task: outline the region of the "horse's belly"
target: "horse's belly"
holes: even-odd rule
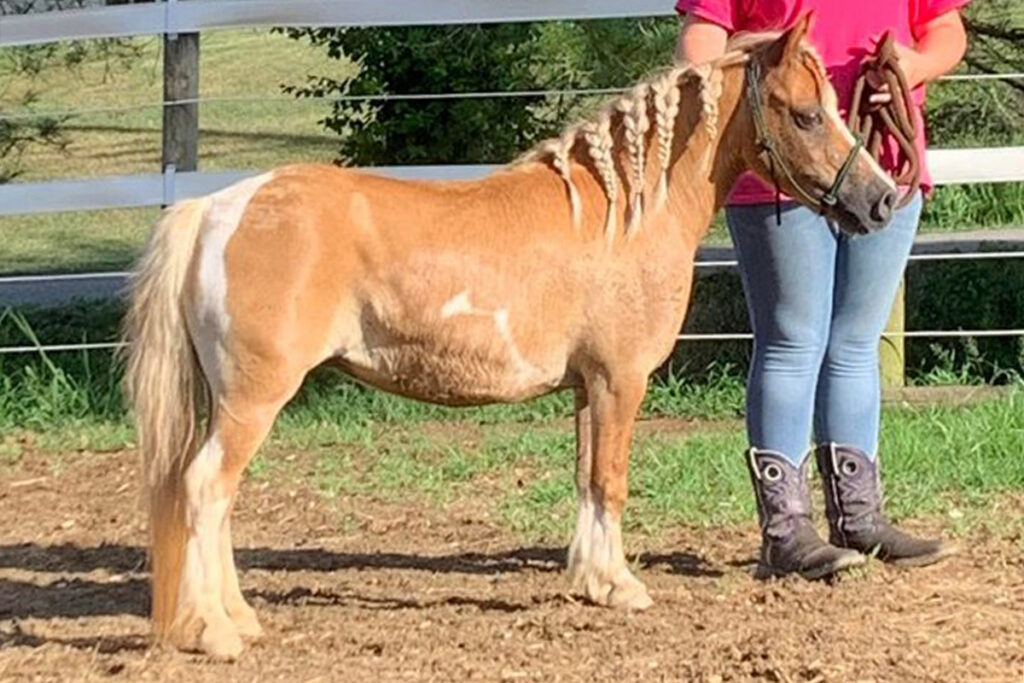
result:
[[[344,369],[358,379],[385,390],[416,399],[451,405],[475,405],[488,403],[520,401],[547,393],[566,384],[566,362],[548,359],[542,362],[525,358],[520,354],[499,345],[485,345],[474,347],[456,343],[435,343],[397,340],[391,343],[350,350],[335,358]]]

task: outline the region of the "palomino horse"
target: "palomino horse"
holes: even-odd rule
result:
[[[406,182],[324,165],[294,165],[249,179],[207,197],[176,204],[160,220],[138,269],[127,324],[130,352],[126,382],[136,412],[151,517],[152,615],[156,639],[226,657],[239,655],[244,637],[261,634],[254,610],[242,599],[233,558],[229,519],[242,472],[308,371],[328,361],[365,383],[408,397],[455,406],[520,401],[565,388],[574,389],[577,448],[578,519],[567,562],[573,587],[599,606],[641,609],[652,604],[645,587],[626,567],[620,523],[627,496],[627,465],[633,425],[650,374],[670,353],[687,307],[696,247],[738,175],[750,168],[825,212],[851,233],[883,228],[895,196],[893,184],[859,147],[841,121],[821,62],[805,41],[806,18],[787,33],[736,38],[724,58],[704,68],[678,65],[648,79],[557,139],[542,143],[508,168],[475,182]],[[210,408],[205,436],[200,434],[204,404]]]

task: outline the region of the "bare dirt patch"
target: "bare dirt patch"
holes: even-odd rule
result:
[[[0,476],[0,680],[322,680],[326,681],[441,680],[965,681],[1020,681],[1024,675],[1024,540],[1017,534],[976,532],[964,540],[965,552],[944,565],[912,571],[878,565],[831,584],[788,580],[761,583],[749,577],[756,538],[755,526],[676,530],[656,537],[633,535],[626,541],[657,605],[643,614],[622,614],[589,606],[565,594],[564,549],[559,543],[525,543],[500,524],[485,494],[461,498],[443,510],[422,500],[390,502],[366,496],[345,500],[323,498],[311,485],[252,480],[245,485],[234,525],[243,588],[262,618],[267,637],[235,663],[212,662],[201,656],[150,648],[147,637],[144,535],[138,512],[134,453],[28,454]],[[1006,501],[1007,512],[1024,512],[1024,498]]]

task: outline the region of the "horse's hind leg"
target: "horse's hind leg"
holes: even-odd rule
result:
[[[247,602],[241,592],[234,557],[231,534],[231,513],[235,499],[233,495],[220,534],[220,555],[223,579],[222,592],[223,605],[228,616],[232,621],[241,636],[254,639],[259,638],[264,634],[255,611]]]
[[[217,401],[211,421],[209,438],[185,472],[185,515],[188,532],[184,568],[179,589],[178,611],[172,631],[179,646],[198,649],[215,656],[236,657],[242,649],[241,635],[259,635],[260,629],[254,612],[245,602],[239,589],[231,548],[229,516],[242,472],[269,431],[278,412],[294,388],[269,399],[261,399],[240,391],[230,392]]]
[[[579,501],[577,524],[569,555],[569,569],[573,587],[596,604],[633,609],[643,609],[653,604],[645,587],[626,566],[622,543],[621,522],[628,491],[627,478],[628,460],[636,414],[646,389],[646,379],[641,377],[608,381],[598,377],[589,383],[584,397],[577,392],[576,413],[578,446],[577,461],[577,481]]]

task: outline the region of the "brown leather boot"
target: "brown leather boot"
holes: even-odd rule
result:
[[[751,448],[747,453],[748,466],[757,502],[759,520],[762,533],[762,543],[759,565],[755,576],[760,579],[796,573],[807,579],[817,579],[829,576],[843,569],[862,564],[867,560],[860,552],[836,547],[823,541],[812,524],[808,491],[807,473],[809,458],[805,457],[799,468],[795,467],[780,453]]]
[[[903,532],[889,523],[882,512],[883,498],[878,461],[867,458],[865,453],[853,447],[827,443],[816,448],[817,462],[822,478],[830,530],[830,542],[837,546],[854,549],[866,554],[872,554],[884,561],[903,566],[922,566],[934,563],[957,552],[956,545],[937,539],[922,539]]]

